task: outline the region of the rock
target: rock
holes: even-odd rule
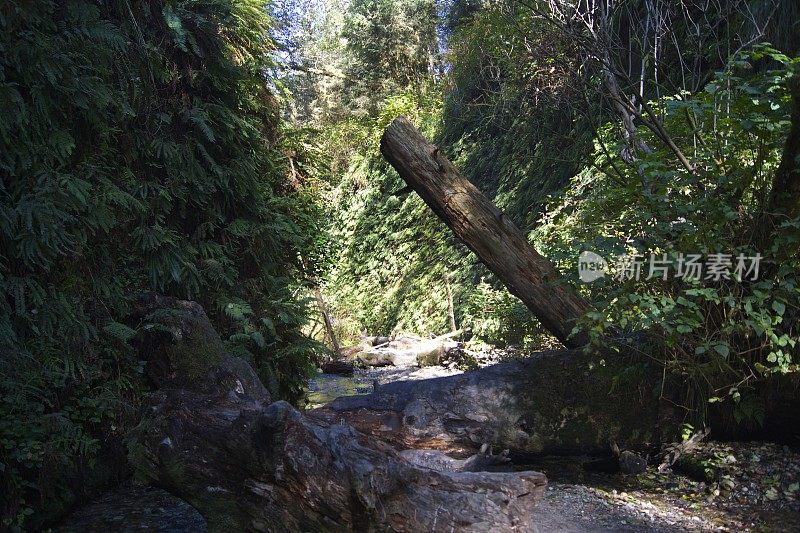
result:
[[[421,346],[419,351],[417,353],[415,359],[417,365],[421,367],[441,365],[443,359],[445,355],[445,350],[444,345],[436,343],[438,344],[430,344]]]
[[[562,350],[542,353],[527,359],[502,363],[461,374],[422,381],[390,383],[382,386],[376,395],[338,398],[319,412],[334,421],[345,420],[363,432],[377,436],[402,448],[433,448],[451,452],[473,451],[485,441],[518,454],[569,453],[607,453],[609,441],[616,441],[628,449],[642,448],[661,439],[660,430],[673,420],[661,418],[660,404],[648,394],[662,377],[656,366],[643,368],[642,378],[609,394],[615,374],[625,367],[625,361],[606,358],[606,367],[591,369],[595,356],[579,350]],[[673,427],[668,424],[666,428],[671,438]]]
[[[647,460],[640,455],[628,450],[623,450],[619,456],[619,469],[621,473],[628,475],[637,475],[645,472],[647,467]]]
[[[160,297],[142,310],[154,333],[139,344],[154,363],[152,380],[162,386],[148,398],[145,418],[131,434],[128,459],[141,479],[150,481],[190,503],[203,514],[211,531],[451,531],[513,531],[534,529],[533,509],[544,493],[547,478],[539,472],[476,472],[495,456],[480,457],[457,469],[423,467],[411,462],[380,440],[360,433],[346,424],[305,416],[285,402],[270,403],[269,395],[247,363],[225,353],[202,308],[194,303]],[[194,349],[206,348],[197,362]]]
[[[148,292],[138,300],[129,318],[143,322],[135,342],[140,356],[145,362],[145,375],[155,388],[181,388],[201,392],[216,390],[222,387],[256,399],[268,400],[270,395],[249,364],[239,358],[233,357],[226,353],[224,345],[201,306],[195,302],[187,301]]]
[[[391,342],[391,338],[387,336],[377,336],[373,338],[372,346],[376,346],[385,345]]]
[[[356,355],[356,360],[361,366],[375,367],[390,366],[395,364],[392,352],[384,350],[371,350],[361,352]]]
[[[337,360],[332,361],[327,361],[321,365],[321,369],[323,373],[331,374],[344,375],[349,375],[353,374],[354,370],[354,365],[352,362]]]

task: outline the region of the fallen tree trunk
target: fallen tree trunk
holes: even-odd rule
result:
[[[352,375],[354,371],[354,365],[352,362],[337,360],[332,361],[328,361],[321,364],[320,367],[323,373],[342,375]]]
[[[358,352],[349,356],[353,362],[361,366],[374,367],[394,366],[399,367],[422,366],[431,366],[440,364],[450,350],[457,348],[459,342],[446,340],[461,333],[460,330],[432,339],[415,341],[414,343],[409,343],[402,340],[397,342],[393,341]]]
[[[621,361],[598,362],[580,350],[562,350],[542,353],[525,360],[502,363],[463,374],[426,380],[394,382],[380,386],[370,395],[338,398],[327,406],[311,412],[311,416],[334,422],[342,421],[401,448],[439,449],[455,455],[468,455],[485,442],[499,449],[509,449],[513,455],[587,453],[608,452],[610,443],[615,442],[623,449],[644,450],[673,435],[674,421],[668,408],[660,402],[658,394],[661,372],[657,365],[640,365],[635,373]]]
[[[578,347],[587,343],[587,337],[581,334],[570,337],[576,319],[591,308],[587,302],[564,285],[563,281],[550,262],[535,251],[512,221],[495,207],[475,186],[459,174],[449,160],[438,152],[438,148],[428,142],[406,118],[398,117],[386,128],[381,141],[381,153],[398,172],[403,180],[418,193],[431,208],[478,257],[533,313],[540,321],[542,325],[568,347]]]
[[[433,470],[408,461],[390,447],[341,424],[326,425],[312,422],[285,402],[259,402],[233,392],[212,396],[172,390],[157,393],[151,406],[155,413],[137,439],[140,450],[133,455],[138,474],[189,502],[203,514],[213,531],[340,531],[349,530],[432,531],[466,530],[475,531],[527,529],[533,526],[533,506],[543,495],[546,478],[538,472],[506,473]]]
[[[199,305],[156,296],[139,306],[136,318],[142,324],[143,338],[139,345],[149,379],[163,387],[152,395],[145,418],[133,435],[129,458],[139,476],[188,501],[204,515],[212,531],[512,531],[533,529],[533,506],[543,496],[546,476],[536,472],[469,472],[505,459],[483,453],[468,461],[452,461],[432,453],[410,454],[408,459],[374,437],[361,434],[348,425],[309,419],[284,402],[270,403],[270,397],[248,364],[227,354]]]

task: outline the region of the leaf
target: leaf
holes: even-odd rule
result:
[[[714,350],[722,356],[724,357],[728,357],[729,353],[729,346],[725,343],[718,343],[714,345]]]
[[[260,332],[256,331],[250,334],[250,336],[259,348],[263,348],[262,349],[266,347],[266,342],[264,337]]]
[[[136,330],[124,324],[117,322],[110,322],[102,327],[104,332],[117,339],[124,342],[127,342],[136,336]]]

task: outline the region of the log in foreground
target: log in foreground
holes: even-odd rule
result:
[[[542,325],[568,347],[577,347],[587,344],[586,335],[570,336],[576,319],[590,309],[589,304],[565,285],[551,263],[532,248],[525,237],[509,218],[500,211],[471,183],[459,174],[450,161],[438,152],[438,148],[428,142],[405,117],[398,117],[386,129],[381,140],[381,153],[405,181],[502,282],[527,306],[540,321]]]
[[[347,422],[360,431],[375,436],[400,448],[439,449],[458,456],[470,454],[483,443],[493,444],[497,449],[509,449],[513,455],[588,453],[607,452],[612,441],[624,449],[645,450],[674,434],[675,415],[667,403],[659,401],[658,395],[661,373],[657,365],[640,364],[635,374],[623,361],[604,360],[579,350],[562,350],[538,354],[528,359],[502,363],[459,375],[416,381],[402,381],[381,385],[370,395],[338,398],[327,406],[313,411],[308,415],[333,422]]]
[[[246,362],[225,354],[220,340],[198,304],[158,297],[139,307],[145,335],[140,345],[149,379],[163,387],[152,395],[145,418],[136,431],[130,446],[130,461],[140,476],[189,502],[201,512],[213,531],[503,531],[530,530],[534,525],[533,512],[535,504],[543,495],[546,479],[540,472],[469,472],[505,459],[484,453],[468,461],[452,461],[432,453],[410,454],[405,457],[378,439],[359,433],[348,425],[311,420],[284,402],[270,402],[269,394]]]

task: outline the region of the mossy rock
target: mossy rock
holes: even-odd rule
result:
[[[417,363],[420,367],[436,366],[441,364],[445,351],[443,346],[439,345],[431,349],[419,352],[416,357]]]
[[[186,301],[155,295],[148,295],[143,298],[140,309],[143,321],[138,340],[138,351],[146,362],[145,374],[156,388],[175,387],[183,387],[203,377],[213,368],[227,357],[224,345],[201,306],[194,302]]]

